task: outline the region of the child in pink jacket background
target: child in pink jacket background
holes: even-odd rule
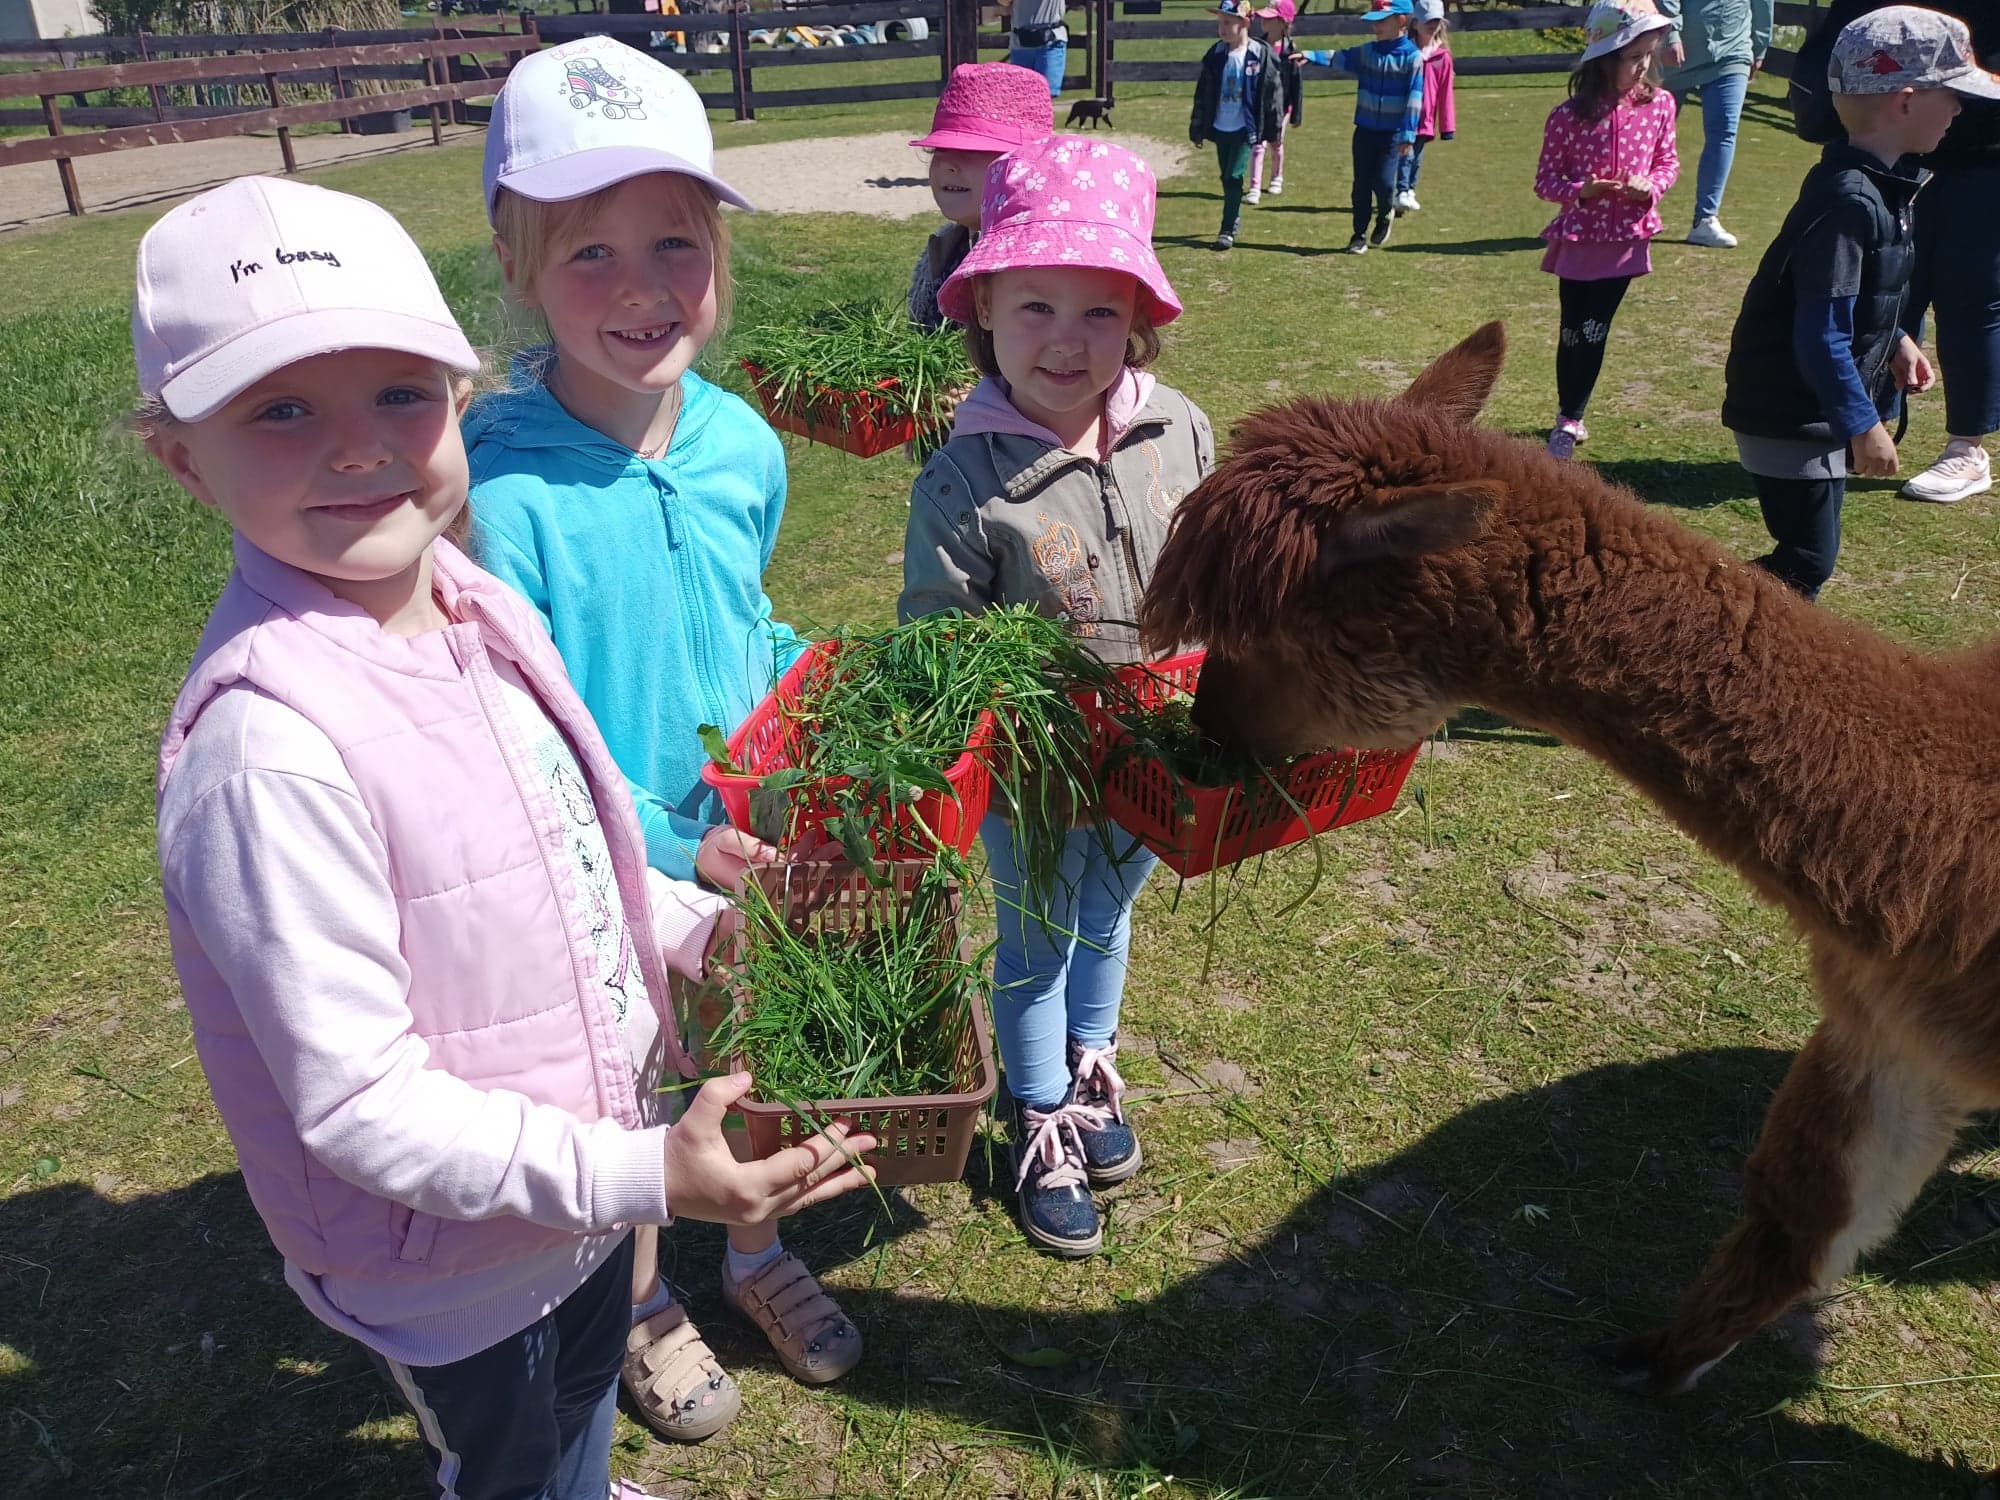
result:
[[[1548,245],[1541,268],[1559,277],[1560,329],[1557,357],[1558,413],[1548,444],[1551,455],[1566,461],[1587,435],[1582,419],[1601,370],[1610,325],[1633,279],[1650,273],[1650,239],[1662,228],[1657,206],[1678,175],[1674,99],[1658,84],[1653,55],[1670,24],[1648,0],[1599,0],[1586,19],[1588,44],[1570,80],[1569,98],[1549,115],[1535,183],[1536,195],[1562,208],[1542,233]]]
[[[1421,110],[1411,154],[1400,158],[1398,188],[1395,204],[1399,216],[1421,210],[1415,191],[1427,145],[1435,139],[1454,139],[1456,128],[1454,86],[1455,66],[1448,40],[1449,26],[1444,13],[1444,0],[1414,0],[1412,36],[1423,60],[1423,89]]]
[[[416,1418],[437,1496],[631,1500],[642,1493],[608,1474],[618,1378],[630,1322],[633,1226],[684,1218],[757,1224],[864,1183],[842,1153],[868,1149],[840,1128],[764,1162],[736,1163],[720,1125],[750,1077],[710,1080],[674,1126],[649,1125],[636,1064],[655,1049],[690,1075],[668,999],[668,970],[697,978],[735,916],[726,899],[649,872],[632,795],[529,606],[445,539],[465,508],[469,473],[458,421],[478,362],[408,234],[375,204],[304,184],[249,176],[175,207],[141,241],[132,324],[143,402],[136,421],[154,458],[234,528],[235,561],[163,734],[158,776],[158,846],[172,947],[201,1063],[288,1282],[315,1317],[362,1344]]]

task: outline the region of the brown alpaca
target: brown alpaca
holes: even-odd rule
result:
[[[1156,648],[1201,640],[1210,650],[1195,711],[1210,729],[1280,754],[1337,744],[1406,746],[1468,702],[1557,735],[1618,769],[1692,835],[1790,913],[1808,939],[1824,1017],[1776,1094],[1745,1172],[1742,1216],[1664,1329],[1622,1341],[1609,1352],[1631,1383],[1663,1394],[1685,1390],[1730,1349],[1802,1297],[1831,1290],[1865,1249],[1886,1239],[1971,1112],[2000,1105],[2000,650],[1922,655],[1800,600],[1773,579],[1579,465],[1557,464],[1536,447],[1472,425],[1501,371],[1505,334],[1496,322],[1437,360],[1397,402],[1301,400],[1251,416],[1236,430],[1231,458],[1182,503],[1144,603],[1141,628]]]

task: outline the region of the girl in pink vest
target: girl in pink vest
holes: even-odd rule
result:
[[[1678,176],[1674,100],[1658,83],[1653,55],[1670,24],[1648,0],[1598,0],[1587,16],[1588,44],[1569,83],[1570,98],[1549,115],[1534,187],[1537,197],[1560,205],[1561,211],[1542,232],[1548,246],[1541,268],[1559,277],[1560,325],[1556,363],[1559,409],[1547,446],[1551,455],[1566,461],[1587,436],[1582,419],[1601,370],[1610,325],[1633,279],[1650,273],[1650,241],[1662,225],[1657,206]]]
[[[139,252],[133,326],[147,447],[185,489],[233,525],[236,561],[171,714],[159,757],[158,842],[172,943],[202,1065],[289,1283],[315,1316],[361,1343],[416,1416],[437,1496],[601,1500],[642,1494],[609,1478],[609,1455],[632,1272],[631,1226],[685,1218],[757,1224],[863,1184],[849,1159],[869,1142],[842,1129],[764,1162],[736,1163],[720,1129],[724,1110],[750,1086],[747,1074],[707,1083],[675,1127],[649,1124],[634,1063],[655,1049],[689,1072],[665,1006],[669,971],[697,978],[735,916],[725,899],[648,872],[631,795],[530,609],[445,539],[463,515],[469,478],[457,419],[476,360],[409,236],[374,204],[295,182],[246,177],[175,208],[147,233]]]

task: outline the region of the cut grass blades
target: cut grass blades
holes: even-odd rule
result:
[[[955,1092],[961,1085],[961,1039],[982,990],[985,952],[967,953],[956,944],[956,882],[942,863],[920,874],[899,917],[845,931],[801,931],[754,881],[739,899],[746,923],[731,975],[740,997],[709,1040],[711,1057],[738,1059],[755,1075],[759,1096],[799,1109],[820,1102],[914,1097]]]
[[[1045,910],[1059,882],[1063,843],[1081,810],[1096,804],[1096,784],[1089,768],[1090,727],[1073,695],[1082,689],[1111,690],[1113,672],[1086,649],[1063,624],[1020,605],[969,616],[952,610],[924,616],[885,632],[842,630],[829,637],[830,666],[811,675],[786,711],[796,722],[792,765],[765,775],[753,800],[753,832],[774,842],[794,843],[813,801],[836,810],[823,826],[857,867],[874,869],[873,851],[893,843],[898,820],[914,819],[923,848],[942,851],[944,842],[916,814],[914,805],[924,792],[953,793],[944,771],[968,749],[982,716],[992,710],[997,720],[985,759],[997,807],[1013,824],[1029,908]],[[714,757],[717,736],[705,738]]]
[[[738,346],[741,358],[761,371],[760,383],[775,409],[802,421],[823,422],[829,407],[825,397],[868,396],[867,406],[890,420],[911,418],[920,434],[948,426],[958,393],[975,378],[965,352],[962,333],[954,324],[928,334],[913,324],[900,304],[885,302],[840,305],[774,319],[743,331]],[[844,427],[859,412],[859,405],[839,400],[833,417]]]

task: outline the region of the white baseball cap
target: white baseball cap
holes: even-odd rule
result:
[[[725,201],[747,210],[755,206],[714,174],[712,138],[704,104],[695,89],[677,72],[642,52],[603,36],[582,38],[526,56],[512,68],[498,96],[486,137],[483,176],[489,218],[501,187],[535,201],[570,201],[647,173],[672,172],[696,177]]]
[[[270,373],[306,358],[345,349],[378,348],[409,352],[470,374],[480,360],[459,327],[418,247],[392,215],[368,200],[293,181],[248,175],[202,194],[170,210],[146,232],[139,247],[131,329],[141,389],[182,421],[201,421]]]

